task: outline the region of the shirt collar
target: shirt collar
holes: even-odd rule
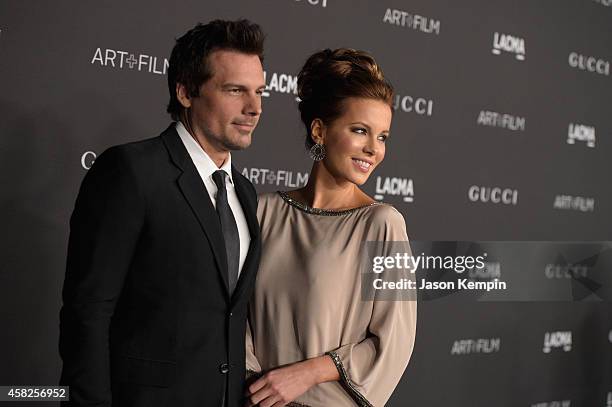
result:
[[[177,132],[202,178],[212,178],[212,174],[219,169],[224,170],[229,176],[230,183],[233,183],[231,160],[231,153],[228,153],[228,157],[225,161],[223,165],[219,168],[196,140],[188,131],[181,121],[177,121],[176,127]]]

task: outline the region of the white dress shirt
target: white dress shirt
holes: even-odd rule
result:
[[[229,175],[228,179],[229,181],[226,185],[228,202],[234,216],[236,222],[239,235],[240,250],[239,269],[238,273],[240,273],[247,255],[251,238],[244,212],[238,198],[235,190],[231,168],[231,154],[228,154],[228,158],[220,168],[213,161],[180,121],[176,123],[176,129],[206,188],[214,207],[216,208],[216,197],[218,189],[212,177],[213,173],[220,169],[225,171]]]

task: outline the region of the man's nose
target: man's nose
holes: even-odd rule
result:
[[[259,116],[262,112],[262,104],[260,95],[255,93],[256,94],[251,94],[247,95],[244,108],[244,114],[252,116]]]

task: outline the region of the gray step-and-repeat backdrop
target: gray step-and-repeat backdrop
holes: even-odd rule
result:
[[[260,24],[267,33],[264,113],[250,149],[234,155],[236,164],[261,192],[305,185],[311,164],[303,146],[303,133],[296,107],[297,74],[306,57],[316,50],[343,46],[367,50],[374,55],[397,90],[394,118],[386,160],[363,188],[370,194],[397,207],[405,217],[410,237],[416,240],[511,241],[612,241],[612,192],[610,188],[612,141],[612,0],[526,1],[472,0],[461,2],[446,0],[234,0],[98,2],[74,1],[0,1],[0,175],[1,181],[0,308],[0,385],[49,385],[57,383],[60,367],[57,349],[59,307],[68,233],[68,221],[81,180],[97,156],[109,146],[158,135],[168,124],[166,74],[169,54],[175,38],[200,21],[246,17]],[[439,406],[612,407],[612,308],[609,299],[594,295],[575,300],[447,301],[444,297],[420,303],[415,353],[388,406]],[[559,262],[513,271],[515,279],[544,288],[575,277],[587,277],[591,263]]]

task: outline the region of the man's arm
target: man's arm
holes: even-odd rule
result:
[[[70,386],[70,406],[111,406],[109,343],[109,325],[128,270],[144,219],[144,201],[135,182],[133,172],[124,157],[125,153],[122,147],[114,147],[100,155],[82,183],[71,219],[66,272],[63,291],[63,306],[60,313],[60,331],[59,350],[64,363],[60,381],[61,385]]]

